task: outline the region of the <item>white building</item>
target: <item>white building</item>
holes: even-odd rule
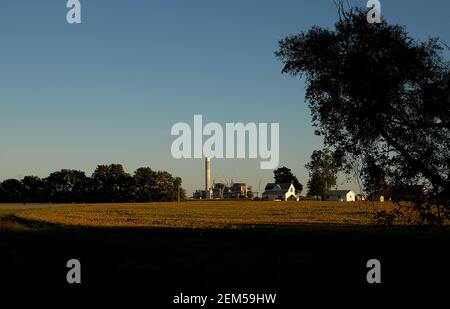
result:
[[[337,201],[354,202],[356,199],[356,194],[354,191],[350,190],[336,190],[332,191],[327,191],[324,196],[326,201]]]
[[[291,183],[282,183],[278,184],[272,183],[270,183],[266,185],[265,190],[262,195],[262,199],[265,200],[284,200],[282,201],[290,200],[294,200],[299,201],[299,195],[296,194],[296,190],[293,184]]]

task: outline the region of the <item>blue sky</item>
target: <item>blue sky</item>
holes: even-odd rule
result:
[[[157,170],[167,170],[183,179],[188,192],[203,186],[203,160],[174,160],[169,151],[174,138],[170,133],[171,126],[178,121],[192,123],[194,114],[203,114],[205,122],[280,122],[280,164],[290,167],[304,185],[308,179],[304,166],[313,150],[322,148],[322,138],[314,136],[309,111],[304,100],[304,82],[300,79],[281,75],[281,65],[273,55],[279,39],[308,29],[315,24],[331,28],[337,16],[333,1],[243,0],[158,0],[82,0],[82,25],[66,24],[66,0],[2,0],[0,6],[0,179],[20,178],[26,175],[47,176],[49,172],[64,168],[80,169],[90,174],[97,164],[120,163],[130,172],[141,166],[149,166]],[[423,1],[382,1],[382,12],[389,22],[405,25],[412,36],[421,39],[437,35],[450,44],[450,2],[445,0],[429,2]],[[213,160],[212,178],[218,181],[244,181],[256,187],[272,180],[272,170],[259,170],[259,160],[224,160]],[[353,0],[353,4],[365,7],[366,1]],[[358,189],[353,182],[340,186]]]

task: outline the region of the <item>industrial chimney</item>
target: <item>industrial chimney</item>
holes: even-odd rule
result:
[[[211,199],[211,165],[210,158],[206,157],[205,160],[205,198],[207,199]]]

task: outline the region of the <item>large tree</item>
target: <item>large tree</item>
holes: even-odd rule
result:
[[[12,203],[21,202],[23,197],[23,186],[21,182],[15,179],[7,179],[0,184],[0,202],[5,202]]]
[[[160,201],[166,201],[177,200],[178,196],[178,190],[180,190],[180,198],[183,199],[185,198],[185,191],[181,188],[182,182],[181,178],[177,177],[174,177],[169,173],[165,171],[157,171],[155,177],[155,190],[156,194],[153,200]]]
[[[46,198],[46,191],[45,182],[36,176],[25,176],[21,181],[23,189],[23,193],[22,200],[25,202],[49,202]]]
[[[296,189],[296,194],[300,194],[303,189],[303,186],[289,168],[285,167],[282,167],[275,170],[274,171],[274,177],[275,183],[292,183]]]
[[[92,186],[94,197],[98,202],[122,202],[131,200],[133,198],[134,186],[134,181],[131,175],[125,172],[123,166],[120,164],[112,164],[108,165],[98,165],[92,176],[93,186]]]
[[[135,196],[137,201],[141,202],[145,202],[154,200],[157,192],[156,183],[156,175],[157,173],[153,171],[149,166],[144,168],[140,168],[136,170],[133,177],[135,185]]]
[[[325,143],[350,156],[353,161],[361,163],[361,175],[366,184],[387,182],[405,184],[425,183],[428,188],[428,203],[445,205],[444,210],[448,216],[450,193],[450,76],[449,64],[441,55],[442,46],[437,39],[430,39],[424,42],[419,42],[410,37],[404,27],[389,24],[384,20],[379,24],[368,24],[365,12],[359,9],[340,10],[340,17],[333,30],[315,26],[307,32],[289,36],[279,42],[279,50],[275,53],[284,65],[283,72],[293,75],[305,75],[307,84],[306,99],[311,109],[313,124],[316,128],[316,134],[324,136]]]
[[[313,196],[317,198],[322,197],[327,189],[326,181],[324,176],[317,172],[313,172],[315,173],[311,174],[307,184],[307,195],[309,196]]]
[[[49,201],[54,202],[82,202],[86,194],[86,180],[87,178],[84,172],[75,170],[63,169],[60,171],[51,173],[46,179],[44,179],[46,193]]]
[[[317,181],[319,174],[323,181],[326,191],[336,185],[338,171],[345,169],[346,164],[342,154],[332,151],[326,148],[322,150],[314,150],[311,156],[310,162],[305,165],[309,172],[311,178],[314,175]]]

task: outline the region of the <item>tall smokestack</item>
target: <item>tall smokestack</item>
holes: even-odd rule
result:
[[[206,199],[211,199],[211,165],[210,158],[206,157],[205,160],[205,193]]]

